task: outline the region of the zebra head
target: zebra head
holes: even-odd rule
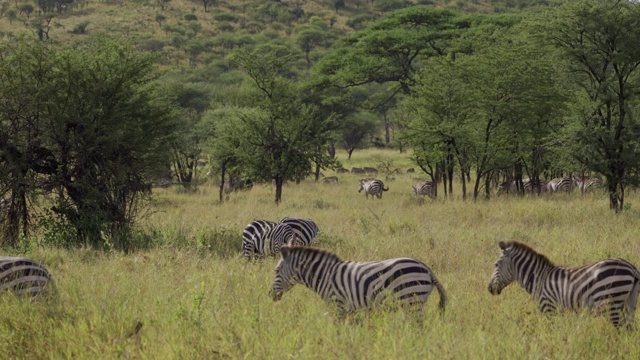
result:
[[[501,249],[501,255],[495,263],[495,269],[492,275],[488,289],[491,294],[495,295],[499,295],[503,289],[515,280],[515,276],[514,265],[510,256],[510,252],[511,248],[507,248],[506,244],[502,241],[500,241],[499,245]]]
[[[363,180],[359,180],[359,188],[358,192],[360,193],[363,189],[364,190],[365,181]]]
[[[284,246],[280,249],[281,257],[275,269],[275,278],[272,284],[271,295],[274,301],[279,301],[282,297],[283,293],[291,289],[299,280],[294,271],[292,264],[292,258],[289,246]]]

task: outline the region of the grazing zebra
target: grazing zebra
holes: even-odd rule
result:
[[[581,193],[585,193],[588,188],[591,187],[599,187],[603,185],[603,182],[601,178],[597,177],[585,177],[587,178],[574,177],[573,179],[575,183],[576,186],[580,189]]]
[[[242,251],[243,255],[247,260],[251,260],[255,257],[260,257],[266,253],[268,247],[269,233],[276,225],[275,222],[267,220],[254,220],[245,227],[242,237]]]
[[[418,185],[412,186],[413,190],[413,194],[416,196],[421,195],[428,195],[428,196],[433,198],[435,194],[434,193],[433,181],[423,181],[416,184]]]
[[[323,179],[322,182],[324,184],[330,184],[335,183],[333,184],[338,184],[338,177],[336,176],[331,176]]]
[[[363,190],[365,191],[365,195],[367,199],[370,194],[373,197],[377,196],[381,200],[383,191],[388,191],[390,188],[385,188],[383,182],[380,180],[375,179],[373,180],[366,180],[364,179],[359,181],[359,193]]]
[[[47,291],[48,287],[53,286],[53,280],[46,268],[33,260],[21,257],[0,257],[0,294],[8,291],[16,295],[28,295],[35,297],[39,294]]]
[[[279,224],[284,224],[289,226],[292,230],[294,232],[295,238],[292,245],[301,245],[305,246],[310,244],[313,239],[318,234],[319,230],[318,226],[312,220],[293,217],[285,217],[279,221]]]
[[[622,259],[606,259],[593,264],[574,268],[554,266],[547,257],[538,253],[526,245],[516,242],[500,243],[501,255],[496,262],[489,287],[489,293],[496,295],[515,280],[529,293],[538,304],[540,311],[544,313],[554,312],[559,309],[577,310],[581,308],[590,308],[602,313],[608,313],[611,321],[617,327],[624,324],[630,326],[633,320],[640,283],[640,273],[636,267]]]
[[[533,192],[535,184],[542,192],[546,189],[544,180],[540,180],[534,181],[527,178],[522,180],[523,187],[525,193],[529,192]],[[497,191],[497,195],[513,193],[513,194],[517,193],[517,181],[512,181],[505,182],[499,185]]]
[[[574,179],[567,177],[562,177],[560,178],[554,178],[548,182],[546,187],[549,192],[557,192],[562,191],[571,192],[574,187]]]
[[[370,262],[341,261],[335,254],[315,248],[294,246],[281,248],[281,258],[276,267],[276,273],[272,286],[271,295],[274,301],[280,300],[283,294],[297,283],[302,283],[326,300],[336,303],[341,314],[362,309],[372,309],[378,306],[387,298],[395,299],[402,305],[417,304],[421,310],[434,286],[440,294],[439,308],[444,311],[446,296],[443,288],[429,268],[420,261],[409,258],[400,258]]]

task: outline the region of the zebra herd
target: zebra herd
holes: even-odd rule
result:
[[[434,288],[439,292],[439,308],[444,311],[447,297],[443,287],[429,267],[420,261],[410,258],[401,258],[364,262],[344,261],[332,252],[308,246],[318,233],[318,228],[312,220],[290,217],[286,217],[276,223],[268,220],[254,220],[244,229],[242,243],[243,256],[249,260],[266,255],[276,256],[280,254],[270,292],[272,299],[277,301],[296,284],[302,284],[315,292],[323,299],[336,305],[341,316],[362,309],[378,308],[389,299],[401,306],[411,306],[421,311]],[[562,310],[572,310],[589,309],[596,313],[606,315],[615,327],[633,327],[635,310],[640,286],[640,271],[632,264],[622,259],[612,258],[576,268],[556,266],[545,256],[523,243],[500,241],[500,255],[495,264],[488,288],[490,294],[499,295],[503,289],[515,281],[530,294],[542,313],[550,313]],[[35,297],[51,288],[54,294],[55,290],[51,275],[44,266],[30,259],[19,257],[0,257],[0,294],[5,292]]]
[[[429,267],[420,261],[412,258],[401,258],[364,262],[344,261],[330,251],[308,246],[319,230],[313,221],[299,218],[284,218],[278,223],[262,220],[253,221],[245,229],[243,235],[243,254],[248,260],[247,249],[256,252],[263,248],[263,254],[274,256],[280,254],[270,292],[272,299],[277,301],[296,284],[302,284],[315,292],[323,299],[337,306],[340,316],[362,309],[375,309],[390,299],[400,306],[412,306],[422,310],[434,287],[440,295],[439,308],[444,311],[447,297],[443,287]],[[633,265],[622,259],[606,259],[593,264],[575,268],[555,266],[548,258],[522,243],[516,242],[505,243],[501,241],[499,245],[501,254],[496,262],[488,289],[491,294],[498,295],[509,284],[517,282],[530,294],[542,313],[549,313],[564,309],[569,310],[590,309],[597,313],[606,314],[615,327],[632,327],[640,283],[640,271]],[[275,233],[281,223],[293,228],[283,236]],[[255,245],[276,241],[276,245]]]
[[[535,191],[555,193],[560,192],[570,192],[577,188],[581,193],[585,193],[589,188],[596,187],[601,187],[603,184],[603,180],[599,177],[577,177],[562,177],[554,178],[546,182],[540,179],[536,180],[532,179],[522,179],[522,192],[535,192]],[[514,193],[518,193],[518,182],[514,180],[501,183],[498,187],[497,191],[497,195]]]

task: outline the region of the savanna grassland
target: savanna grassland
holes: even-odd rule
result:
[[[321,185],[310,180],[285,187],[281,206],[274,206],[274,191],[269,185],[256,185],[251,191],[233,194],[221,205],[217,200],[217,189],[211,182],[201,185],[195,193],[184,193],[175,188],[157,190],[151,210],[143,220],[144,235],[138,241],[146,247],[128,252],[40,247],[35,240],[19,249],[5,249],[5,253],[25,255],[43,261],[55,278],[59,301],[30,304],[8,296],[0,297],[0,358],[158,358],[179,359],[254,358],[383,359],[406,358],[484,358],[488,359],[539,358],[581,359],[588,358],[638,358],[640,354],[639,331],[618,331],[603,317],[569,313],[544,317],[523,289],[514,284],[497,297],[486,291],[501,240],[523,241],[551,258],[557,264],[578,266],[607,257],[622,257],[640,266],[638,215],[639,194],[628,193],[628,210],[618,216],[608,209],[607,199],[599,194],[573,194],[520,199],[503,197],[477,203],[413,198],[411,192],[412,174],[397,175],[382,200],[366,200],[362,193],[358,194],[356,175],[341,175],[339,185]],[[447,290],[447,307],[443,318],[437,310],[438,296],[435,290],[427,304],[422,324],[408,311],[360,313],[344,321],[338,320],[333,309],[310,290],[298,285],[274,304],[268,294],[277,259],[249,263],[240,255],[241,231],[251,219],[278,219],[287,215],[314,219],[321,231],[315,245],[336,252],[341,258],[360,261],[409,256],[427,263]],[[368,165],[391,160],[395,166],[405,169],[410,166],[405,154],[381,150],[356,151],[345,167]]]

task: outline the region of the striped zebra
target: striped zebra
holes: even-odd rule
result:
[[[304,246],[309,245],[319,232],[319,229],[315,222],[309,219],[305,219],[294,217],[285,217],[279,221],[279,224],[284,224],[289,226],[295,234],[295,238],[291,245],[300,245]]]
[[[55,291],[53,281],[51,276],[45,267],[33,260],[22,257],[0,257],[0,294],[8,291],[16,295],[28,295],[35,297],[42,293],[48,292],[49,286]]]
[[[576,187],[580,189],[581,193],[585,193],[589,187],[599,187],[603,186],[603,182],[601,178],[597,177],[574,177],[573,179]]]
[[[361,262],[343,261],[334,254],[324,250],[308,247],[293,246],[281,248],[281,258],[276,267],[275,279],[272,284],[271,295],[274,301],[280,300],[285,292],[289,290],[297,283],[302,283],[326,300],[335,303],[342,315],[361,309],[372,309],[379,306],[387,298],[395,299],[402,305],[416,304],[421,310],[434,286],[438,290],[440,297],[439,308],[444,312],[446,296],[443,288],[429,268],[420,261],[409,258],[401,258],[370,262]]]
[[[640,273],[636,267],[622,259],[606,259],[593,264],[575,268],[554,266],[546,256],[538,253],[526,245],[516,242],[500,243],[501,255],[496,262],[489,286],[489,293],[497,295],[509,284],[516,280],[537,302],[541,312],[548,313],[561,309],[576,310],[583,308],[593,309],[601,313],[608,313],[611,322],[617,327],[624,324],[630,327],[633,321],[640,280]]]
[[[276,226],[275,222],[267,220],[254,220],[245,227],[242,237],[242,255],[248,260],[264,255],[269,247],[269,239],[268,237],[271,230]]]
[[[376,195],[380,200],[382,197],[383,191],[388,191],[390,188],[385,188],[382,181],[377,179],[369,180],[361,179],[363,180],[359,180],[359,193],[364,190],[366,198],[371,194],[374,199]]]
[[[433,183],[432,181],[423,181],[421,182],[420,182],[414,186],[412,186],[413,190],[413,194],[416,196],[421,195],[426,195],[430,197],[435,197]]]
[[[530,193],[534,191],[534,185],[542,191],[546,190],[545,181],[540,179],[536,181],[527,178],[522,180],[522,183],[525,193]],[[517,181],[509,181],[501,183],[498,187],[497,191],[497,195],[508,194],[517,194]]]
[[[574,187],[574,179],[567,177],[561,177],[559,178],[554,178],[548,182],[546,187],[549,192],[561,192],[559,191],[571,192]]]

